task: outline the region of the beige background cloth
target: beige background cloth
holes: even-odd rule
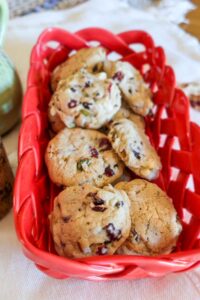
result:
[[[178,83],[193,81],[200,81],[200,46],[198,42],[169,21],[165,13],[159,14],[153,9],[149,11],[142,11],[131,8],[123,1],[113,0],[108,1],[93,0],[73,8],[57,12],[46,12],[39,14],[35,14],[20,18],[13,19],[9,25],[5,48],[17,67],[24,89],[26,85],[26,80],[29,63],[30,50],[43,29],[49,26],[59,26],[71,31],[75,31],[82,28],[92,26],[103,26],[117,33],[132,29],[142,29],[148,31],[153,37],[158,45],[162,45],[166,50],[168,62],[175,68]],[[12,212],[0,222],[0,300],[59,299],[75,300],[122,299],[175,300],[195,300],[200,299],[200,269],[194,270],[186,273],[172,274],[162,278],[157,278],[140,280],[104,282],[92,282],[75,279],[63,280],[59,281],[48,277],[35,268],[33,263],[23,255],[20,244],[17,240],[14,228]],[[11,133],[3,139],[13,167],[17,165],[16,157],[18,130],[17,126]],[[192,120],[200,124],[200,113],[191,110]]]

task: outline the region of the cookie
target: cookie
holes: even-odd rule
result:
[[[124,99],[133,111],[137,114],[144,116],[148,115],[151,111],[153,105],[151,92],[148,86],[144,81],[139,71],[132,66],[132,65],[127,62],[123,62],[119,61],[116,62],[106,61],[104,65],[104,69],[107,74],[118,84],[121,91]]]
[[[55,198],[53,211],[50,216],[50,225],[56,250],[59,255],[74,258],[96,255],[109,255],[114,253],[123,243],[129,235],[131,223],[129,212],[130,206],[130,202],[125,192],[116,190],[112,186],[108,186],[101,189],[95,187],[91,185],[86,185],[82,186],[78,186],[68,187]]]
[[[56,91],[53,95],[49,104],[49,119],[51,123],[52,121],[55,128],[59,127],[55,122],[56,118],[63,123],[69,128],[78,127],[98,129],[111,119],[119,109],[121,105],[121,95],[118,87],[111,79],[107,79],[106,73],[102,72],[94,75],[90,73],[85,69],[81,69],[76,73],[65,80],[61,80]]]
[[[64,123],[61,120],[59,116],[55,111],[55,114],[52,107],[51,109],[49,104],[49,113],[51,110],[51,114],[49,114],[49,120],[51,124],[51,128],[53,129],[54,133],[56,133],[60,131],[66,127]]]
[[[103,134],[94,130],[85,130],[77,128],[71,129],[66,128],[58,133],[49,143],[46,150],[45,159],[49,174],[50,179],[56,184],[65,186],[80,185],[87,183],[100,187],[113,182],[123,174],[124,165],[120,160],[113,150],[107,137]]]
[[[113,122],[110,126],[110,130],[108,136],[113,148],[128,168],[132,170],[136,174],[141,177],[146,179],[151,180],[155,179],[159,174],[161,168],[161,164],[160,159],[156,151],[150,143],[148,136],[145,134],[144,130],[139,127],[131,121],[126,119],[120,119]]]
[[[68,78],[68,77],[76,72],[81,68],[86,68],[90,71],[95,72],[93,73],[100,71],[104,62],[106,58],[106,52],[104,48],[100,47],[95,47],[93,48],[83,48],[75,53],[75,54],[69,57],[65,62],[61,64],[53,71],[51,81],[52,91],[56,90],[57,85],[60,80]]]
[[[122,103],[122,105],[118,112],[114,115],[113,120],[115,121],[123,118],[128,119],[134,123],[142,129],[145,130],[145,123],[144,118],[132,112],[130,108],[124,103]]]
[[[130,211],[131,217],[131,229],[129,237],[119,249],[117,253],[124,254],[153,255],[166,254],[171,252],[176,245],[177,241],[182,229],[177,213],[173,205],[171,200],[164,191],[161,190],[157,185],[141,179],[137,179],[130,182],[123,182],[119,183],[114,187],[120,190],[124,190],[127,194],[131,202],[131,207]]]
[[[189,99],[191,105],[195,110],[200,111],[200,83],[198,82],[193,82],[191,83],[186,83],[179,86],[183,89],[183,90]]]

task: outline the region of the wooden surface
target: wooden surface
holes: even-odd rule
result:
[[[181,24],[181,27],[189,33],[195,36],[200,40],[200,0],[195,0],[191,1],[196,5],[196,8],[188,13],[187,16],[188,22],[190,23],[186,24]]]

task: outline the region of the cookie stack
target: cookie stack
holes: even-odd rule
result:
[[[100,47],[81,49],[56,68],[53,72],[51,81],[53,94],[49,104],[48,114],[54,136],[50,141],[46,150],[45,159],[51,181],[64,189],[54,200],[54,208],[50,216],[50,226],[56,250],[59,255],[75,258],[96,255],[125,254],[150,255],[157,255],[171,252],[174,248],[182,228],[176,212],[170,199],[159,187],[149,181],[155,179],[159,174],[161,167],[160,159],[145,133],[145,116],[152,112],[153,103],[150,90],[140,74],[130,63],[118,61],[109,61],[106,56],[106,50]],[[142,179],[137,179],[127,182],[122,180],[127,168]]]

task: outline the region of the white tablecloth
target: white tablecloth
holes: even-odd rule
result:
[[[91,26],[102,26],[116,32],[132,29],[142,29],[147,31],[155,38],[156,43],[165,47],[168,61],[175,69],[178,83],[196,80],[200,80],[200,47],[197,41],[183,32],[174,24],[170,23],[163,13],[159,15],[153,9],[145,12],[128,7],[125,2],[114,0],[106,1],[94,0],[65,11],[55,12],[46,12],[12,20],[9,25],[6,44],[5,48],[17,67],[24,87],[25,87],[30,53],[32,47],[41,31],[48,26],[59,26],[72,31]],[[33,263],[23,255],[15,234],[12,215],[12,211],[7,217],[0,222],[0,300],[70,299],[74,300],[123,299],[174,300],[195,300],[200,299],[200,270],[195,270],[182,274],[173,274],[163,278],[138,280],[139,281],[92,282],[73,279],[59,281],[48,277],[36,269]],[[16,156],[18,127],[3,139],[14,169],[16,165]],[[191,109],[192,120],[200,124],[200,114]]]

